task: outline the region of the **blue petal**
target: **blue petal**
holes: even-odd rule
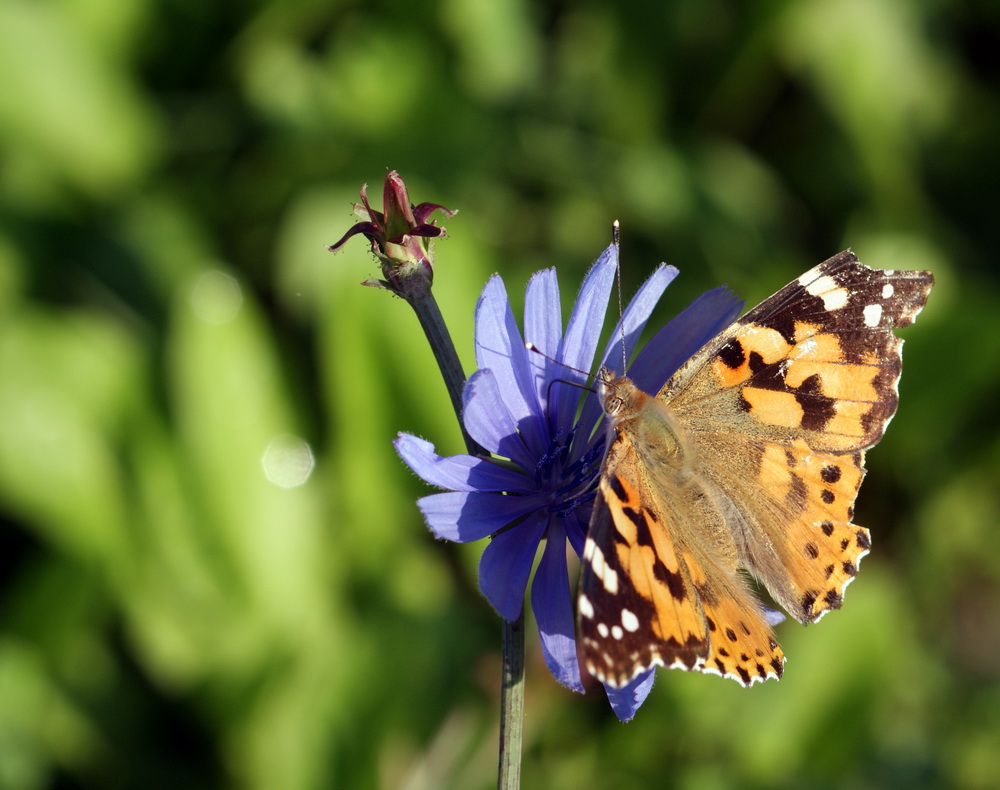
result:
[[[486,449],[502,457],[511,459],[527,470],[534,470],[536,458],[525,446],[517,427],[508,409],[493,369],[480,369],[470,377],[463,390],[463,423],[470,436]]]
[[[543,510],[534,513],[517,526],[495,536],[483,552],[479,567],[479,579],[480,589],[500,615],[508,621],[515,620],[521,612],[526,588],[538,546],[548,522],[548,515]]]
[[[539,630],[544,657],[551,672],[558,681],[572,690],[583,692],[575,638],[575,626],[566,559],[566,538],[559,519],[552,519],[548,530],[544,552],[533,579],[531,595],[532,607]]]
[[[492,534],[543,505],[543,499],[538,496],[508,496],[496,493],[472,492],[446,492],[423,497],[417,503],[431,531],[439,538],[459,542],[471,542]]]
[[[579,505],[576,507],[572,516],[568,517],[564,525],[568,539],[572,548],[578,556],[582,556],[586,536],[589,529],[589,521],[592,508],[592,502],[591,506]]]
[[[601,364],[615,370],[621,369],[622,357],[626,360],[630,359],[649,318],[663,293],[679,272],[675,267],[661,264],[643,284],[625,309],[610,338],[601,358]],[[593,427],[601,417],[603,412],[598,399],[594,396],[587,399],[579,419],[578,448],[589,446]],[[623,331],[625,340],[624,355],[622,351],[622,343]]]
[[[601,255],[589,271],[581,288],[568,323],[559,358],[567,367],[582,371],[589,371],[591,367],[604,323],[608,302],[618,263],[618,248],[612,244]],[[551,411],[558,425],[574,419],[580,394],[574,387],[564,385],[558,388]],[[586,374],[567,369],[562,377],[582,384],[586,382]]]
[[[527,353],[508,301],[503,281],[495,274],[485,286],[476,308],[475,323],[475,345],[477,364],[480,369],[488,368],[492,370],[508,409],[533,456],[541,454],[549,444],[532,378],[532,372],[526,357]]]
[[[435,453],[433,444],[412,435],[401,433],[393,443],[399,455],[412,471],[428,484],[454,491],[519,491],[533,487],[531,481],[522,474],[485,459],[469,455],[459,455],[443,457]]]
[[[648,695],[652,688],[655,677],[655,670],[651,670],[639,676],[621,689],[616,689],[605,687],[609,701],[617,717],[623,722],[631,720]]]
[[[616,325],[602,357],[602,364],[614,370],[618,370],[624,355],[624,360],[629,360],[652,313],[666,289],[679,274],[675,267],[661,263],[653,273],[643,284],[626,307],[621,318]],[[623,356],[622,351],[622,335],[625,339]]]
[[[704,293],[673,319],[642,349],[629,372],[630,377],[639,388],[650,394],[657,393],[676,370],[710,340],[732,323],[742,308],[742,303],[735,294],[723,286]]]
[[[785,621],[786,617],[782,612],[771,609],[759,603],[759,605],[765,620],[768,624],[773,627]]]
[[[532,370],[538,399],[541,404],[547,403],[549,392],[548,382],[552,379],[563,375],[563,369],[545,357],[558,357],[562,333],[562,318],[558,282],[555,270],[551,268],[536,273],[530,279],[526,290],[524,314],[524,328],[525,340],[531,343],[545,355],[529,352],[527,358]],[[553,368],[558,368],[558,372],[553,373]]]

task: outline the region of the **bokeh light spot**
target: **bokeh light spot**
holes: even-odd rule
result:
[[[265,475],[270,482],[284,488],[290,488],[300,486],[308,480],[315,465],[315,460],[310,445],[302,439],[292,435],[286,434],[274,438],[268,445],[262,456],[262,464]]]
[[[192,308],[198,317],[207,323],[217,325],[226,323],[236,316],[243,303],[242,291],[238,281],[232,276],[217,269],[201,274],[193,286],[190,298]]]

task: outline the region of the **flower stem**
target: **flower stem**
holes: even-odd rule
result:
[[[488,452],[474,441],[467,432],[461,418],[463,407],[462,393],[466,378],[459,358],[429,284],[421,280],[420,283],[408,283],[410,287],[403,289],[396,288],[396,292],[407,300],[415,312],[422,327],[437,361],[459,423],[468,452],[473,455],[489,456]]]
[[[520,615],[512,622],[502,619],[502,642],[503,650],[500,739],[498,790],[518,790],[520,779],[524,701],[524,672],[525,650],[524,613],[523,606]]]

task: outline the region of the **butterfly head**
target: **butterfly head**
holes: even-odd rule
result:
[[[632,381],[626,376],[617,376],[608,368],[602,367],[598,376],[598,395],[604,412],[615,421],[619,421],[628,417],[639,408],[644,398],[648,397],[638,389]]]

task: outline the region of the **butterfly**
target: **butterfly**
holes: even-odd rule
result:
[[[785,659],[765,612],[748,585],[747,575],[757,579],[779,605],[805,625],[842,605],[844,592],[871,546],[869,530],[852,523],[855,501],[864,473],[864,452],[878,442],[897,408],[902,342],[891,330],[911,324],[924,305],[934,280],[931,272],[876,270],[863,265],[851,251],[844,251],[810,270],[737,320],[693,355],[653,397],[604,367],[598,376],[598,394],[609,422],[608,442],[582,559],[577,605],[577,625],[586,669],[604,683],[619,688],[654,666],[715,673],[746,685],[781,676]]]

